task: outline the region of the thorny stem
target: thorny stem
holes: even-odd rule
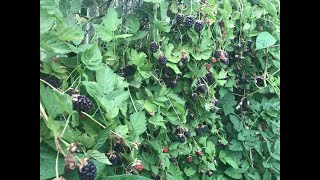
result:
[[[84,114],[92,120],[103,128],[105,128],[107,127],[103,125],[93,118],[93,117],[86,113],[81,111],[81,113],[83,113]]]
[[[109,131],[122,139],[124,139],[122,136],[115,132],[111,130]]]

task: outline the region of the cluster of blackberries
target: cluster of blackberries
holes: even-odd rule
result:
[[[188,29],[190,29],[194,24],[194,28],[197,33],[198,33],[203,29],[204,25],[204,21],[202,20],[196,20],[195,22],[195,17],[192,15],[187,15],[185,19],[183,23],[183,21],[184,15],[180,13],[179,12],[176,16],[176,22],[179,26],[180,25],[184,24],[185,28]]]
[[[162,75],[161,79],[162,78],[167,87],[174,88],[177,86],[177,81],[180,79],[175,75],[174,71],[167,67],[163,67]]]
[[[117,144],[116,142],[113,148],[113,150],[117,152],[118,153],[124,153],[125,152],[124,147],[124,146],[121,142],[117,142]]]
[[[61,84],[60,80],[56,77],[54,76],[48,76],[45,80],[45,81],[55,88],[59,88]]]
[[[80,180],[92,180],[96,177],[97,173],[95,172],[97,171],[96,166],[92,161],[88,160],[87,159],[87,164],[81,168],[78,172],[78,173]]]
[[[159,48],[159,46],[157,42],[151,42],[150,45],[150,49],[152,53],[158,52],[157,51]]]
[[[213,55],[216,59],[220,59],[220,62],[221,60],[224,64],[228,65],[229,63],[229,55],[226,51],[222,50],[216,50],[213,54]]]
[[[195,129],[195,130],[197,137],[199,134],[200,136],[203,131],[204,131],[205,125],[198,125]]]
[[[134,75],[134,74],[136,70],[134,67],[135,66],[129,65],[122,67],[120,70],[119,74],[124,77],[126,77]]]
[[[109,160],[112,164],[113,166],[117,166],[122,164],[122,160],[121,157],[117,156],[114,152],[114,154],[112,154],[109,156]]]
[[[91,100],[84,95],[74,95],[76,96],[72,96],[73,100],[73,109],[79,112],[84,111],[82,112],[86,112],[88,111],[92,108],[93,104]]]
[[[178,127],[175,132],[175,133],[177,136],[177,138],[180,143],[184,143],[185,141],[185,137],[188,137],[186,138],[190,137],[190,132],[188,128],[184,128]]]
[[[166,65],[167,61],[167,58],[161,53],[160,52],[158,59],[158,63],[161,65]]]

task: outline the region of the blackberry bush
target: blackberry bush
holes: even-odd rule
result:
[[[184,1],[123,1],[114,3],[109,1],[84,1],[80,4],[76,1],[59,1],[41,0],[40,29],[40,179],[53,179],[67,167],[63,178],[72,180],[85,165],[81,159],[88,157],[96,164],[96,172],[95,179],[114,179],[118,178],[129,179],[145,178],[181,179],[280,179],[280,10],[279,0],[241,1],[206,1],[202,0]],[[90,171],[83,169],[81,176],[91,179],[92,175],[84,175]],[[64,165],[62,158],[71,158]],[[60,155],[56,166],[57,150]],[[50,81],[49,75],[57,78]]]

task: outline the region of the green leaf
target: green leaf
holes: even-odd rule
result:
[[[108,165],[112,165],[112,164],[104,153],[100,153],[99,151],[95,150],[88,150],[87,153],[87,155],[97,160],[97,161],[101,161],[100,162]]]
[[[42,84],[40,84],[40,98],[42,102],[44,107],[47,111],[48,112],[48,116],[52,117],[53,119],[58,115],[64,113],[62,112],[67,112],[70,114],[72,114],[72,102],[70,96],[66,94],[61,94],[55,91],[54,91],[48,87],[44,87],[44,85]]]
[[[111,31],[106,27],[101,25],[93,24],[93,26],[99,38],[101,38],[102,41],[109,42],[113,39],[113,36],[112,31]]]
[[[134,15],[131,15],[130,17],[129,15],[125,23],[124,24],[125,28],[126,28],[128,33],[132,33],[133,34],[137,32],[138,31],[140,27],[140,23],[138,17]]]
[[[129,62],[131,62],[133,64],[138,65],[136,66],[140,67],[144,66],[147,60],[147,55],[143,52],[138,53],[135,49],[131,49],[130,53],[130,57],[131,57]]]
[[[147,178],[143,176],[133,175],[116,175],[114,176],[102,176],[98,179],[101,180],[152,180],[149,178]]]
[[[207,148],[206,146],[205,152],[209,154],[210,155],[214,155],[215,153],[215,145],[210,141],[207,142]]]
[[[106,128],[101,131],[96,139],[96,142],[93,148],[93,150],[97,150],[105,143],[108,138],[110,134],[110,127],[108,127]]]
[[[233,115],[229,115],[230,120],[234,126],[235,129],[239,132],[243,129],[243,125],[241,121],[237,116]]]
[[[224,96],[220,101],[220,102],[222,105],[223,110],[226,116],[227,115],[231,113],[234,113],[234,106],[238,103],[235,100],[235,96],[228,91],[227,92]]]
[[[227,168],[224,172],[225,174],[235,179],[241,179],[242,177],[242,176],[239,172],[239,171],[231,167]]]
[[[134,34],[122,34],[120,35],[116,35],[115,34],[114,39],[121,39],[130,37]]]
[[[161,3],[165,1],[163,0],[144,0],[144,2],[148,2],[157,3]]]
[[[263,176],[263,180],[272,180],[272,176],[270,172],[267,170],[266,170]]]
[[[71,46],[71,45],[67,43],[60,39],[59,40],[59,36],[54,33],[49,31],[45,33],[40,36],[40,47],[45,50],[50,52],[63,54],[68,53],[72,51]]]
[[[81,56],[81,61],[85,64],[88,69],[92,70],[96,70],[101,68],[101,66],[102,58],[101,53],[97,44],[93,44],[92,46],[85,50]]]
[[[111,31],[116,31],[121,23],[121,19],[118,18],[118,15],[116,11],[113,7],[110,7],[107,11],[107,15],[103,17],[103,23],[106,28]]]
[[[184,169],[184,173],[187,174],[185,175],[189,177],[193,175],[197,172],[194,168],[190,167],[190,168],[185,167]]]
[[[224,157],[224,159],[223,157],[224,161],[230,165],[235,169],[239,169],[238,165],[237,164],[233,159],[232,157]]]
[[[259,3],[262,7],[266,9],[274,18],[277,18],[277,11],[273,3],[269,0],[260,0]]]
[[[115,132],[125,138],[127,137],[128,131],[128,125],[119,125],[115,130]]]
[[[256,50],[258,50],[262,49],[267,48],[275,44],[277,40],[276,39],[276,38],[272,36],[269,32],[261,32],[256,39]]]
[[[243,148],[242,144],[239,140],[233,139],[232,139],[229,146],[229,149],[233,151],[243,151]]]
[[[175,94],[171,93],[167,95],[169,96],[167,97],[173,98],[171,99],[175,100],[176,103],[183,104],[184,105],[186,101]]]
[[[137,134],[138,135],[139,135],[145,132],[146,130],[147,123],[146,119],[145,114],[144,112],[137,112],[130,115],[130,122],[132,126],[133,130],[132,128],[133,133]]]
[[[46,14],[52,15],[50,16],[55,17],[59,19],[63,17],[63,15],[59,9],[58,1],[52,0],[40,0],[40,7],[48,13]]]
[[[61,40],[70,41],[82,40],[84,37],[84,33],[80,27],[75,24],[72,24],[68,26],[61,26],[61,25],[56,27],[56,33],[59,37]]]
[[[129,38],[127,39],[126,40],[130,42],[131,41],[133,41],[141,39],[145,37],[149,32],[147,31],[138,31],[138,32]]]
[[[149,123],[150,123],[156,126],[160,126],[165,129],[166,129],[165,123],[163,122],[166,122],[160,114],[156,114],[158,115],[155,115],[150,118],[149,119]]]
[[[55,177],[56,173],[55,169],[56,163],[57,152],[47,145],[43,143],[40,143],[40,180],[51,179]],[[58,173],[59,175],[63,174],[64,158],[60,153],[60,155],[58,159]]]
[[[175,71],[176,74],[181,74],[182,73],[177,66],[178,65],[168,62],[166,65],[171,68],[171,69]]]

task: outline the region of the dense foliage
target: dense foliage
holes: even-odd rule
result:
[[[64,178],[68,180],[79,179],[162,179],[175,180],[190,179],[194,180],[207,179],[280,179],[280,6],[280,0],[186,0],[182,2],[175,0],[144,0],[141,7],[135,6],[130,12],[114,5],[115,1],[89,0],[40,0],[40,111],[40,179]]]

